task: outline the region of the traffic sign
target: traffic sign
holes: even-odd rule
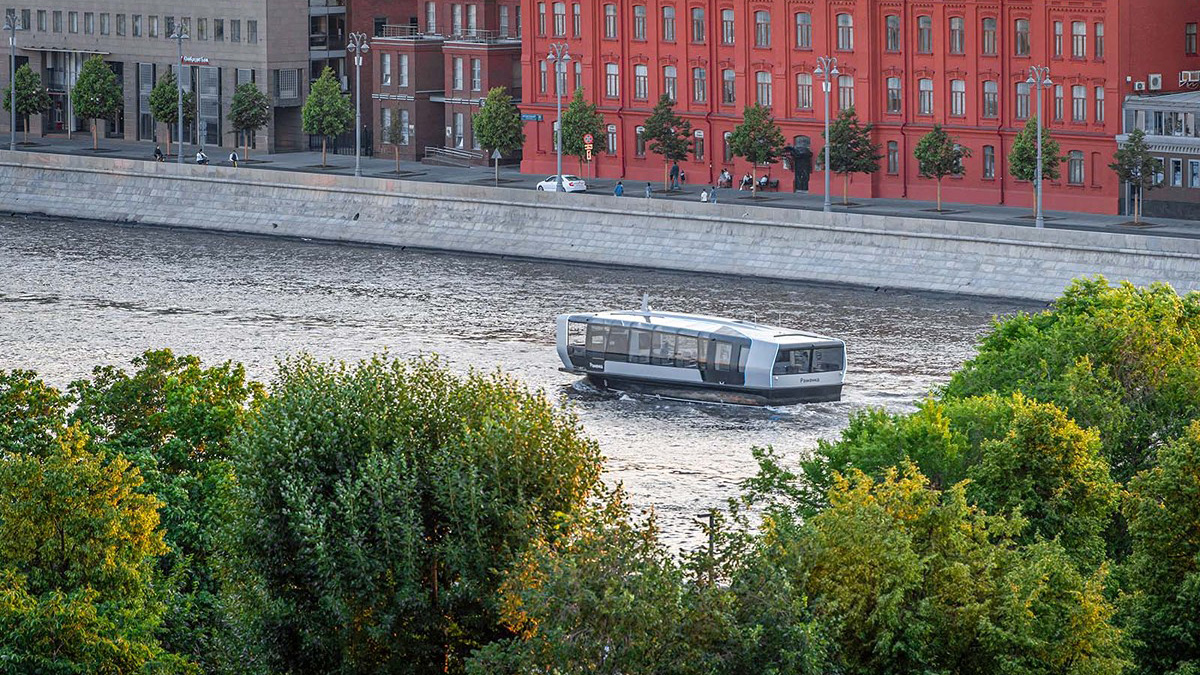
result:
[[[492,154],[491,155],[491,159],[496,160],[500,159],[502,156],[499,150],[494,150]]]
[[[585,133],[583,137],[584,144],[590,146],[594,141],[593,134],[589,133]]]
[[[543,114],[521,113],[521,121],[535,121],[539,122],[543,121]]]
[[[585,149],[586,154],[585,161],[591,162],[592,158],[592,147],[589,143]]]
[[[593,148],[593,143],[589,142],[588,142],[584,144],[585,151],[586,150],[590,152]]]

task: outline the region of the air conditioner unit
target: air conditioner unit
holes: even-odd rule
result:
[[[1146,91],[1146,82],[1142,81],[1135,81],[1133,87],[1135,91]]]
[[[1148,77],[1148,89],[1152,91],[1157,91],[1162,89],[1162,74],[1150,74]]]

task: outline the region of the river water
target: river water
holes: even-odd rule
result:
[[[213,362],[229,359],[245,363],[252,377],[269,382],[276,358],[304,350],[323,358],[356,359],[385,350],[398,357],[437,351],[457,370],[500,368],[570,404],[607,458],[607,482],[622,481],[636,505],[657,510],[667,543],[682,546],[696,540],[698,515],[737,493],[737,483],[756,471],[750,448],[770,444],[787,457],[803,457],[821,439],[835,438],[853,410],[867,405],[906,411],[973,354],[976,341],[995,316],[1038,308],[1022,302],[514,260],[71,221],[0,218],[0,369],[31,368],[57,387],[89,374],[95,364],[123,365],[146,349],[165,347]],[[667,402],[596,392],[558,369],[553,320],[557,313],[638,307],[642,292],[650,293],[654,308],[756,319],[846,339],[849,365],[841,402],[762,409]]]

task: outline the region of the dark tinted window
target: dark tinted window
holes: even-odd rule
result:
[[[698,347],[698,338],[686,336],[679,336],[676,349],[676,367],[697,368],[699,358]]]
[[[778,353],[773,369],[773,374],[797,374],[810,372],[811,358],[812,350],[805,348],[803,349],[781,349]]]
[[[650,359],[652,342],[652,331],[634,329],[631,332],[630,340],[629,361],[635,363],[641,363],[645,364],[650,363]]]
[[[578,321],[569,321],[568,326],[568,335],[567,344],[571,347],[584,347],[586,344],[586,332],[587,326],[586,322]]]
[[[601,354],[605,352],[607,336],[607,326],[599,324],[589,324],[587,330],[587,351],[593,353],[599,353]]]
[[[840,347],[826,347],[824,348],[818,348],[813,350],[812,366],[812,372],[819,372],[838,371],[843,369],[843,349]]]
[[[656,331],[653,333],[651,357],[651,363],[655,365],[674,366],[675,350],[675,340],[676,336],[673,334]]]
[[[609,326],[606,354],[606,360],[615,361],[624,361],[628,360],[629,350],[629,343],[630,329],[623,327]]]
[[[731,366],[734,362],[734,356],[735,346],[731,343],[718,340],[714,342],[713,367],[718,370],[732,370]]]

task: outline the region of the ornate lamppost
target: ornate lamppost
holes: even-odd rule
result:
[[[184,146],[183,124],[184,120],[183,109],[183,64],[182,41],[190,38],[184,31],[180,20],[169,38],[177,41],[178,49],[177,86],[177,137],[178,153],[177,164],[183,164]]]
[[[562,82],[560,75],[564,80],[566,63],[571,60],[568,50],[568,45],[564,43],[552,43],[546,60],[554,64],[554,72],[557,112],[555,137],[556,141],[557,166],[556,183],[556,192],[563,192],[562,167],[562,137],[563,133],[562,124]]]
[[[1049,77],[1050,70],[1049,66],[1039,66],[1035,65],[1030,67],[1030,75],[1026,82],[1036,88],[1036,99],[1037,113],[1035,117],[1037,128],[1036,170],[1035,181],[1036,203],[1035,224],[1036,228],[1044,228],[1043,205],[1043,160],[1042,127],[1041,117],[1043,113],[1042,98],[1042,89],[1054,86]]]
[[[829,124],[830,120],[830,96],[832,79],[840,74],[837,68],[837,57],[818,56],[816,60],[818,64],[814,71],[814,75],[822,80],[822,87],[824,95],[824,134],[825,138],[824,159],[824,188],[823,211],[827,213],[832,211],[830,191],[831,187],[831,170],[830,166],[831,160]]]
[[[361,32],[351,32],[348,37],[346,50],[354,54],[355,74],[355,141],[356,145],[355,156],[355,169],[354,174],[357,178],[361,176],[361,126],[360,91],[361,69],[364,54],[368,52],[370,48],[366,34]]]

